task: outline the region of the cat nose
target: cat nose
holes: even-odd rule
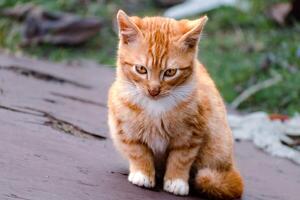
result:
[[[158,87],[156,88],[154,88],[148,89],[149,94],[153,97],[157,96],[157,94],[158,96],[160,92],[160,88]]]

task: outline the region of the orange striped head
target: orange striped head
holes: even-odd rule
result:
[[[155,100],[170,95],[175,88],[187,84],[192,78],[194,62],[197,54],[197,48],[201,32],[207,20],[206,16],[194,21],[186,20],[177,21],[173,19],[160,17],[147,17],[143,18],[127,16],[123,11],[119,11],[117,16],[120,40],[118,54],[118,77],[135,86],[149,98]]]

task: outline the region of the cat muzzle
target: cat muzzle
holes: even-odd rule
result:
[[[148,92],[150,96],[155,97],[159,95],[160,93],[160,89],[158,88],[154,88],[156,89],[148,89]]]

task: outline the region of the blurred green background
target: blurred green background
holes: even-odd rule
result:
[[[300,24],[296,23],[292,26],[278,26],[266,16],[265,11],[272,3],[283,2],[278,0],[241,0],[249,3],[250,7],[246,12],[233,7],[222,7],[208,12],[207,14],[210,19],[206,26],[205,33],[200,43],[199,57],[208,69],[220,90],[226,102],[230,103],[242,92],[251,86],[264,80],[269,79],[274,71],[282,75],[283,81],[273,86],[256,93],[240,105],[239,109],[248,112],[261,110],[271,113],[293,114],[300,111]],[[114,66],[117,41],[117,35],[113,25],[113,20],[118,9],[122,8],[129,14],[142,16],[149,15],[161,15],[164,10],[158,7],[150,0],[77,0],[0,0],[0,10],[13,6],[30,2],[40,6],[46,10],[68,12],[84,16],[96,16],[103,20],[103,25],[98,35],[90,40],[85,45],[74,47],[66,46],[41,45],[29,47],[21,47],[21,23],[5,17],[0,17],[0,48],[10,52],[27,55],[38,58],[48,59],[54,61],[81,59],[92,59],[100,63]]]

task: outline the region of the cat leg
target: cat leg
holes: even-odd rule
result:
[[[155,173],[154,158],[152,152],[148,147],[138,140],[136,139],[129,138],[127,133],[126,135],[122,129],[121,130],[120,120],[116,119],[111,113],[109,116],[109,126],[113,141],[115,146],[124,157],[128,159],[129,163],[129,170],[130,172],[128,178],[129,182],[139,186],[144,187],[150,188],[155,186]]]
[[[198,146],[185,146],[183,147],[172,148],[170,152],[167,161],[166,170],[164,178],[164,190],[168,192],[172,193],[176,195],[188,195],[189,191],[189,183],[188,185],[190,170],[192,165],[197,155],[198,150]]]
[[[127,157],[129,161],[130,168],[130,172],[128,178],[129,182],[130,182],[136,185],[143,187],[151,188],[155,186],[155,172],[154,161],[153,156],[151,151],[148,147],[141,143],[137,141],[128,141],[124,142],[123,140],[123,150]]]

